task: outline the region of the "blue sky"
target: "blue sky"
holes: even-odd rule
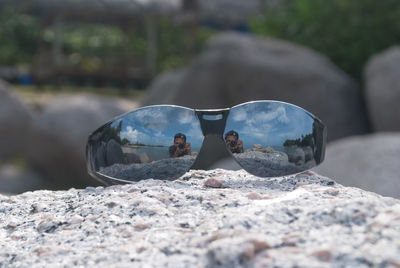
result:
[[[252,102],[233,107],[230,111],[226,126],[225,133],[231,130],[236,130],[239,134],[239,139],[243,140],[244,149],[250,148],[255,144],[262,144],[263,147],[270,146],[282,146],[283,142],[288,139],[296,139],[301,137],[301,135],[306,135],[312,133],[312,128],[314,120],[307,112],[300,108],[286,103],[276,102]]]

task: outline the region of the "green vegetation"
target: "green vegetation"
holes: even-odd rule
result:
[[[189,65],[194,57],[202,50],[203,46],[207,39],[216,33],[216,31],[205,27],[193,26],[185,27],[174,25],[169,18],[163,18],[159,20],[158,29],[158,44],[157,51],[158,63],[157,61],[158,72],[162,72],[180,67]]]
[[[74,24],[66,24],[64,28],[63,41],[63,53],[66,61],[65,64],[76,67],[89,73],[95,73],[105,66],[115,65],[121,62],[123,58],[123,51],[124,34],[119,28],[107,25],[85,24],[76,23]],[[50,45],[54,40],[55,34],[53,28],[49,27],[43,31],[43,39]]]
[[[299,43],[312,48],[326,55],[336,64],[355,78],[360,81],[363,67],[370,56],[400,42],[400,0],[359,0],[355,1],[343,0],[296,0],[281,9],[273,11],[262,17],[252,19],[250,25],[251,29],[254,33],[276,37]]]
[[[129,29],[123,29],[117,25],[86,23],[75,23],[63,22],[63,66],[72,67],[90,73],[95,73],[103,69],[117,70],[126,66],[133,66],[137,68],[145,68],[146,55],[148,44],[145,21],[137,22]],[[50,55],[55,36],[55,31],[52,25],[40,27],[39,18],[18,12],[15,7],[10,6],[0,9],[0,66],[5,65],[9,66],[28,65],[32,64],[40,46],[43,51],[44,48],[46,54]],[[216,32],[213,30],[199,26],[190,26],[177,25],[168,17],[159,17],[156,21],[157,44],[156,51],[156,73],[188,65],[196,54],[200,52],[206,39]]]
[[[311,146],[309,145],[313,144],[313,136],[312,134],[308,134],[304,136],[302,134],[301,138],[296,139],[292,140],[287,139],[283,144],[284,147],[296,146],[301,147]]]
[[[106,64],[111,65],[117,65],[129,61],[137,67],[144,67],[148,44],[147,35],[144,25],[133,28],[129,32],[125,33],[117,26],[113,26],[107,25],[82,23],[80,24],[70,24],[65,27],[64,40],[64,53],[67,55],[68,63],[74,65],[78,65],[83,69],[87,71],[93,72],[97,71]],[[157,23],[156,72],[158,73],[188,65],[196,54],[199,53],[208,37],[214,34],[214,31],[203,27],[199,27],[192,31],[181,26],[173,24],[169,17],[159,18]],[[46,41],[50,43],[54,40],[54,33],[52,28],[47,28],[44,35]],[[125,47],[126,42],[129,46]]]
[[[77,93],[89,93],[105,95],[110,96],[125,96],[134,99],[139,99],[145,96],[145,92],[142,90],[130,88],[128,89],[123,89],[112,87],[103,87],[99,88],[87,86],[86,87],[78,86],[59,86],[45,85],[40,87],[36,86],[15,85],[14,88],[23,96],[30,97],[34,97],[35,94],[50,94],[50,95],[62,93],[68,94]]]
[[[138,140],[136,143],[132,144],[129,144],[129,141],[128,142],[129,145],[132,145],[140,147],[167,147],[169,146],[161,145],[156,145],[146,144],[140,143]],[[124,142],[125,139],[124,138],[122,142]],[[122,143],[125,144],[127,143]]]
[[[10,7],[5,7],[0,10],[0,65],[9,65],[11,66],[19,64],[29,64],[32,62],[33,56],[37,48],[37,36],[39,36],[39,25],[38,20],[30,16],[17,13],[16,10]]]
[[[251,31],[257,34],[280,38],[308,46],[326,55],[341,68],[360,81],[362,70],[368,58],[390,46],[400,43],[400,0],[359,0],[355,1],[343,0],[291,0],[279,8],[267,11],[265,15],[252,18],[249,23]],[[123,26],[95,23],[64,22],[63,33],[63,66],[70,71],[102,75],[114,72],[145,69],[148,44],[148,36],[145,20],[136,20]],[[39,18],[19,12],[15,7],[7,6],[0,9],[0,66],[31,66],[40,47],[49,58],[55,38],[53,25],[41,26]],[[194,24],[177,24],[169,17],[158,17],[155,22],[156,26],[156,74],[173,69],[187,66],[201,50],[206,40],[218,31]],[[98,84],[115,87],[119,82],[113,85],[106,82]],[[142,83],[137,87],[146,87],[146,80]],[[84,82],[80,86],[88,84]]]

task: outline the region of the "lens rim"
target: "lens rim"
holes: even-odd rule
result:
[[[320,119],[316,116],[310,112],[301,107],[294,104],[282,101],[274,100],[253,100],[255,101],[250,101],[238,104],[234,106],[233,106],[229,109],[230,111],[235,108],[239,106],[246,105],[246,104],[259,103],[265,102],[272,103],[279,103],[294,107],[299,109],[303,111],[309,115],[314,119],[316,119],[320,123],[326,128],[325,124],[323,123],[321,119]]]
[[[117,116],[116,116],[89,134],[86,146],[86,164],[89,175],[101,182],[107,185],[122,184],[132,184],[138,181],[130,181],[109,176],[98,172],[95,168],[91,149],[93,148],[91,144],[94,141],[93,136],[116,121],[120,120],[129,115],[143,109],[156,108],[158,107],[181,108],[192,111],[200,124],[203,138],[199,154],[195,157],[194,162],[187,170],[187,171],[191,170],[199,159],[201,148],[203,148],[207,136],[220,136],[221,140],[224,141],[222,137],[226,130],[226,122],[228,121],[231,110],[241,106],[248,105],[254,103],[278,103],[296,108],[309,116],[318,123],[318,125],[321,130],[321,155],[319,156],[319,160],[316,164],[316,167],[323,162],[325,157],[327,134],[327,127],[318,117],[301,107],[290,103],[274,100],[255,100],[238,104],[230,108],[216,109],[194,109],[178,105],[165,104],[144,106]],[[202,115],[206,114],[223,114],[224,118],[219,121],[222,123],[217,123],[218,120],[205,128],[203,127],[204,119]],[[243,166],[226,146],[224,146],[226,150],[229,154],[239,165],[241,167],[249,173],[257,176]],[[292,173],[281,176],[288,176],[298,174],[298,173]],[[264,178],[271,178],[277,176],[272,176],[270,177],[261,177]],[[299,172],[300,173],[310,169],[306,169],[306,170]],[[222,130],[222,133],[218,134]]]
[[[115,122],[124,118],[138,111],[145,109],[166,107],[171,108],[178,108],[188,110],[193,112],[195,118],[198,120],[195,110],[187,107],[176,105],[160,104],[162,105],[152,105],[141,107],[114,117],[98,128],[90,133],[87,139],[85,154],[86,156],[86,164],[89,175],[102,183],[106,185],[125,184],[132,184],[138,181],[133,181],[121,179],[109,176],[100,172],[96,171],[95,162],[93,158],[92,150],[94,145],[92,144],[96,141],[94,136],[108,127]],[[191,168],[192,164],[186,171],[187,173]],[[197,159],[198,155],[195,156],[194,161]],[[202,135],[202,132],[199,132],[199,135]],[[204,141],[204,135],[203,138]]]

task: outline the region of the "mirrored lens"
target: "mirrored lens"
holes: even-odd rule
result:
[[[272,177],[281,176],[298,173],[309,169],[319,164],[323,160],[325,148],[325,142],[326,130],[322,122],[303,109],[287,103],[271,101],[257,101],[236,106],[231,109],[227,122],[224,135],[225,142],[228,149],[233,155],[240,165],[248,172],[261,177]]]
[[[193,164],[201,146],[203,139],[199,121],[193,110],[176,106],[162,105],[145,107],[124,115],[98,129],[89,137],[87,149],[88,165],[89,172],[95,177],[107,183],[131,182],[146,179],[175,179],[184,174]]]

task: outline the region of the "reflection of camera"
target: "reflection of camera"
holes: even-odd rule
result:
[[[232,140],[231,142],[230,140],[230,147],[236,147],[237,145],[237,141],[236,140]]]
[[[185,143],[179,143],[178,148],[180,149],[184,149],[185,147]]]

